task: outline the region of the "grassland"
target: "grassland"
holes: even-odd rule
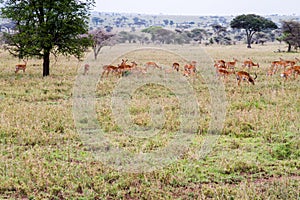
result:
[[[14,74],[14,65],[19,61],[1,50],[0,82],[0,199],[300,199],[300,96],[299,91],[300,79],[284,81],[277,73],[274,77],[266,77],[265,73],[271,61],[281,58],[291,59],[299,57],[299,53],[273,53],[279,47],[284,48],[278,44],[269,44],[248,49],[243,45],[198,47],[200,46],[157,46],[144,50],[134,50],[146,46],[133,46],[119,45],[109,48],[104,48],[99,61],[91,61],[90,75],[85,76],[85,80],[91,77],[99,78],[99,69],[105,64],[119,64],[122,58],[127,58],[131,61],[135,60],[140,66],[151,59],[167,69],[176,61],[182,65],[194,57],[198,62],[198,72],[197,77],[183,78],[183,83],[189,83],[197,100],[198,110],[197,127],[192,126],[194,133],[187,146],[183,146],[177,159],[155,170],[131,172],[124,170],[118,170],[112,165],[96,159],[79,134],[74,118],[73,104],[74,100],[74,85],[82,75],[84,62],[79,62],[75,59],[59,57],[57,61],[52,60],[51,73],[49,77],[42,78],[41,60],[29,59],[26,73]],[[160,84],[145,84],[134,91],[126,107],[129,111],[133,125],[127,130],[118,123],[112,109],[112,98],[119,83],[131,84],[125,81],[135,76],[141,81],[148,75],[130,74],[119,79],[111,75],[99,80],[93,89],[96,100],[95,105],[97,122],[111,142],[112,146],[134,154],[158,152],[170,143],[175,138],[183,120],[180,114],[181,102],[176,92]],[[255,62],[259,62],[260,68],[253,69],[252,74],[256,71],[258,77],[254,85],[243,84],[238,87],[234,76],[229,77],[228,82],[224,82],[225,101],[213,105],[209,88],[206,84],[205,71],[206,63],[215,59],[232,60],[233,56],[239,60],[237,68],[241,70],[241,61],[249,57]],[[203,158],[198,158],[198,152],[209,134],[212,106],[225,107],[226,115],[221,133],[209,153]],[[129,132],[138,127],[147,130],[160,130],[156,134],[145,137],[137,137]],[[170,76],[162,70],[163,76]],[[89,121],[82,120],[83,125]]]

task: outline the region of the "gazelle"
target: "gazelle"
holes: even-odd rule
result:
[[[214,66],[216,69],[227,69],[226,66],[221,64],[215,63]]]
[[[152,62],[147,62],[145,65],[146,70],[147,70],[151,67],[155,68],[162,69],[162,67],[157,65],[156,63],[151,61]]]
[[[292,68],[295,70],[300,70],[300,66],[293,66]]]
[[[276,72],[274,67],[271,67],[267,70],[266,75],[267,76],[273,76],[271,75],[275,74],[275,72]]]
[[[236,77],[238,82],[238,86],[239,86],[241,81],[244,80],[244,81],[247,80],[249,85],[250,82],[251,83],[254,85],[255,85],[254,81],[257,77],[257,75],[255,72],[255,76],[253,79],[252,77],[248,72],[242,71],[240,71],[236,73]]]
[[[226,63],[225,61],[221,59],[222,60],[216,60],[215,63],[216,65],[222,67],[227,68],[225,67]]]
[[[184,74],[185,76],[188,75],[194,74],[192,75],[196,74],[196,61],[192,61],[190,64],[186,64],[184,67]]]
[[[232,69],[234,69],[237,61],[239,61],[235,58],[232,59],[235,61],[226,62],[226,67]]]
[[[278,70],[279,68],[283,67],[285,69],[289,64],[286,62],[282,60],[278,61],[272,61],[271,64],[271,68],[274,69],[274,75]]]
[[[295,79],[299,76],[297,75],[300,75],[300,69],[294,69],[294,77]]]
[[[281,68],[282,66],[285,72],[286,67],[289,66],[293,67],[296,63],[296,61],[292,60],[285,60],[281,58],[280,57],[281,64]]]
[[[18,64],[14,67],[16,67],[15,72],[16,74],[19,70],[23,70],[23,74],[25,72],[27,64],[27,61],[25,60],[23,60],[24,64]]]
[[[282,73],[279,75],[283,78],[285,78],[285,81],[293,74],[294,70],[292,67],[286,70]]]
[[[179,65],[180,67],[179,63],[174,62],[172,66],[172,69],[176,70],[178,73],[179,69]]]
[[[133,68],[137,66],[137,64],[134,60],[132,63],[131,61],[132,65],[129,65],[125,63],[129,60],[126,60],[126,61],[122,59],[122,62],[120,66],[119,64],[118,70],[119,74],[122,74],[122,76],[125,71],[129,71]]]
[[[294,66],[292,67],[294,71],[294,77],[295,79],[299,76],[297,75],[300,75],[300,66]]]
[[[271,67],[275,67],[281,65],[281,61],[272,61],[271,63]]]
[[[257,63],[255,64],[249,57],[248,60],[245,60],[242,66],[243,68],[248,67],[248,71],[250,71],[251,67],[256,66],[259,68],[259,63]]]
[[[225,70],[227,69],[219,68],[217,71],[217,76],[220,78],[222,75],[226,81],[228,77],[228,76],[232,74],[235,74],[235,71],[230,71],[232,72]]]
[[[88,72],[90,67],[89,64],[85,64],[84,67],[84,74],[85,76]]]
[[[106,72],[106,78],[108,76],[110,72],[113,73],[118,73],[118,67],[111,65],[107,65],[103,66],[103,71],[101,77],[103,77]]]

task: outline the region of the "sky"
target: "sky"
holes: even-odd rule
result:
[[[268,15],[272,14],[287,15],[300,15],[300,0],[96,0],[96,6],[94,9],[95,11],[104,12],[136,13],[143,14],[154,14],[177,15],[196,15],[200,16],[211,15],[232,15],[249,14]]]

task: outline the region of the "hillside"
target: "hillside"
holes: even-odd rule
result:
[[[212,24],[218,24],[224,27],[228,27],[231,20],[235,17],[234,15],[228,16],[202,16],[200,13],[199,16],[175,15],[153,15],[134,13],[117,13],[97,12],[95,11],[91,13],[90,20],[90,29],[94,29],[98,27],[110,27],[116,31],[130,29],[134,27],[136,29],[145,28],[151,26],[162,26],[166,28],[174,29],[175,28],[186,29],[201,28],[210,29]],[[281,15],[273,14],[275,15],[263,16],[275,22],[279,27],[282,20],[293,20],[300,21],[300,16],[292,15]],[[8,20],[0,18],[0,32],[5,32],[12,28],[12,24]]]
[[[143,28],[151,26],[160,26],[172,28],[182,28],[186,29],[195,28],[209,28],[213,24],[218,24],[224,27],[229,27],[229,22],[236,16],[201,16],[201,14],[198,16],[172,15],[152,15],[133,13],[110,13],[96,12],[92,12],[91,15],[90,28],[109,26],[117,30],[120,29],[124,29],[132,27],[139,28]],[[281,15],[273,14],[275,15],[263,16],[275,22],[279,27],[282,20],[295,20],[300,21],[300,16],[290,15]]]

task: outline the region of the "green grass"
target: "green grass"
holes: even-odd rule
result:
[[[206,85],[203,73],[199,70],[197,77],[187,79],[193,89],[199,105],[199,116],[196,127],[192,127],[196,132],[189,142],[188,148],[182,150],[177,160],[154,171],[133,173],[115,170],[112,166],[95,159],[76,129],[73,117],[73,87],[77,74],[77,70],[84,64],[72,59],[60,58],[51,68],[51,76],[42,79],[41,60],[29,60],[27,72],[14,74],[14,65],[17,60],[2,52],[3,61],[0,66],[0,199],[186,199],[300,199],[300,137],[300,99],[299,93],[300,79],[284,82],[277,73],[274,77],[266,77],[265,73],[271,61],[281,57],[289,59],[300,57],[298,53],[290,54],[279,54],[272,52],[278,48],[278,44],[269,44],[265,46],[256,46],[248,50],[245,45],[201,47],[211,58],[230,60],[235,57],[239,60],[237,68],[241,70],[241,62],[249,57],[260,64],[260,68],[256,70],[258,77],[254,86],[243,83],[239,88],[233,75],[225,84],[225,90],[227,103],[226,116],[221,134],[210,153],[204,158],[198,159],[199,150],[208,136],[211,108],[210,94]],[[174,139],[181,125],[180,110],[180,101],[174,92],[164,86],[155,84],[147,84],[135,91],[126,107],[129,111],[132,122],[129,131],[116,122],[112,110],[111,99],[119,80],[115,77],[111,76],[98,82],[95,90],[97,118],[99,125],[103,128],[105,135],[111,142],[112,147],[117,147],[134,154],[158,152],[165,147]],[[103,48],[103,56],[113,54],[118,55],[112,64],[118,64],[123,57],[136,61],[140,66],[150,59],[169,69],[175,60],[183,66],[187,62],[183,58],[190,56],[198,58],[202,52],[198,46],[160,46],[155,48],[164,48],[171,52],[180,49],[182,58],[178,58],[175,54],[154,50],[132,51],[122,54],[127,48],[134,49],[138,46],[119,45],[111,48]],[[156,134],[149,137],[136,137],[130,133],[137,128],[144,130],[153,128],[159,130]],[[88,125],[88,117],[80,122]],[[93,67],[102,67],[97,62]],[[129,74],[125,79],[135,75]],[[153,118],[153,114],[161,118]],[[198,63],[198,69],[203,65]]]

